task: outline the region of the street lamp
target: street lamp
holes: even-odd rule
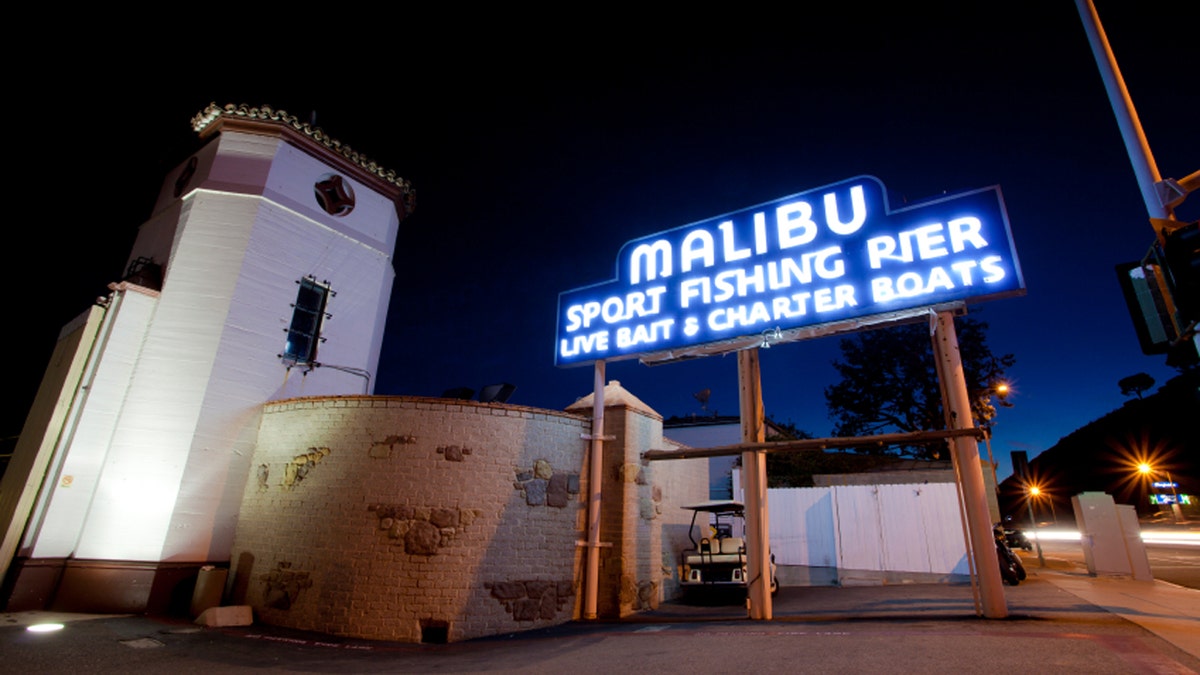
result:
[[[1036,522],[1034,517],[1033,504],[1034,498],[1040,493],[1040,489],[1036,486],[1030,485],[1028,488],[1028,494],[1026,500],[1031,523],[1031,527],[1034,531],[1035,539],[1035,544],[1037,548],[1038,559],[1040,567],[1045,567],[1045,562],[1040,541],[1040,537],[1036,531]]]
[[[1054,505],[1054,501],[1051,495],[1045,492],[1038,485],[1031,485],[1029,489],[1029,493],[1032,499],[1036,500],[1041,498],[1045,498],[1049,502],[1052,513],[1052,523],[1057,526],[1057,519]]]
[[[1177,491],[1176,483],[1173,480],[1169,471],[1163,470],[1162,472],[1166,477],[1167,481],[1171,488],[1173,500],[1171,505],[1172,515],[1176,523],[1183,521],[1182,512]],[[1160,473],[1152,467],[1148,462],[1142,462],[1137,465],[1137,471],[1148,479]]]

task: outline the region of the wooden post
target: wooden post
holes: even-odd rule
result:
[[[962,436],[951,440],[951,446],[957,466],[966,514],[969,541],[979,582],[982,610],[985,618],[1006,618],[1008,614],[999,567],[977,441],[974,437]],[[947,406],[946,413],[948,425],[955,429],[970,429],[973,423],[969,397],[953,320],[953,312],[944,311],[937,314],[933,343],[943,401]]]
[[[584,603],[583,618],[587,620],[597,619],[597,603],[599,576],[600,525],[601,521],[603,461],[604,415],[605,360],[596,360],[594,368],[593,412],[588,477],[589,495],[587,516],[588,520],[588,531],[586,545]]]
[[[746,536],[749,619],[770,621],[773,617],[771,589],[770,551],[766,469],[766,454],[762,449],[742,452],[743,476],[743,487],[745,498]],[[762,443],[765,439],[765,427],[758,348],[738,351],[738,362],[742,442],[747,443]]]

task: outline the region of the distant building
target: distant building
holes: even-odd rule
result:
[[[692,415],[685,417],[671,417],[663,421],[664,431],[673,441],[692,448],[706,448],[736,445],[742,443],[740,418],[736,416]],[[711,499],[732,499],[735,491],[732,487],[732,469],[741,457],[736,455],[709,458],[710,476],[709,495]],[[768,437],[783,433],[770,419],[766,420]]]

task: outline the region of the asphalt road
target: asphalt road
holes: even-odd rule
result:
[[[1146,543],[1146,552],[1152,573],[1156,579],[1176,584],[1188,588],[1200,590],[1200,545],[1187,545]],[[1062,541],[1043,541],[1042,545],[1043,553],[1061,559],[1084,565],[1085,557],[1082,547],[1078,542]],[[1028,566],[1037,566],[1036,549],[1032,552],[1022,552]]]

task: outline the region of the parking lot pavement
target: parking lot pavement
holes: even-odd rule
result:
[[[93,616],[34,613],[0,615],[0,673],[241,673],[282,672],[431,673],[643,673],[687,670],[698,673],[791,672],[929,672],[956,669],[985,673],[1068,671],[1095,673],[1200,673],[1200,592],[1162,583],[1091,577],[1077,568],[1032,566],[1027,581],[1005,589],[1009,618],[980,619],[970,584],[909,584],[845,587],[783,587],[775,598],[773,621],[750,621],[743,604],[670,604],[617,621],[573,622],[561,626],[444,645],[418,645],[359,640],[262,626],[208,629],[184,621],[140,616]],[[23,624],[52,618],[64,619],[65,627],[56,633],[29,634]]]

